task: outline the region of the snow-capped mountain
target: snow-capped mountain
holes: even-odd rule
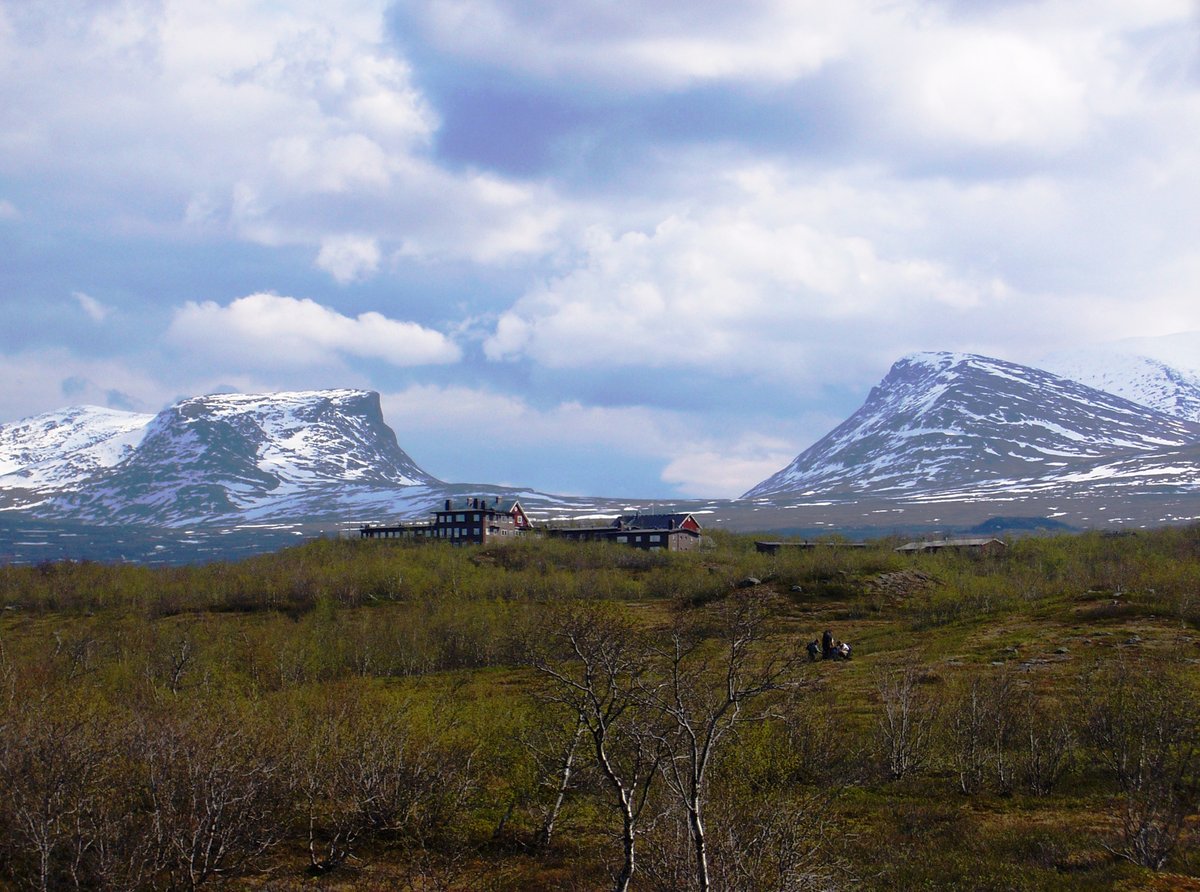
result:
[[[242,525],[316,524],[333,527],[425,516],[443,499],[476,496],[518,498],[535,514],[562,518],[628,510],[627,500],[584,499],[482,484],[446,484],[423,471],[404,450],[383,418],[378,394],[353,389],[254,395],[222,394],[185,399],[153,416],[90,408],[71,409],[2,426],[0,435],[0,506],[10,522],[21,516],[31,523],[98,524],[139,528],[203,528],[223,530]]]
[[[1162,336],[1134,337],[1122,339],[1106,345],[1108,350],[1128,355],[1145,356],[1159,361],[1171,367],[1195,375],[1200,375],[1200,331],[1186,331]]]
[[[143,443],[124,469],[130,472],[146,464],[157,470],[171,465],[203,471],[211,469],[230,476],[232,482],[251,481],[277,489],[333,480],[405,486],[440,482],[419,468],[399,446],[393,431],[384,421],[378,393],[353,390],[329,390],[258,395],[224,394],[188,398],[159,413],[150,425]]]
[[[1200,499],[1200,423],[1185,418],[1187,377],[1161,364],[1108,362],[1110,388],[1149,401],[1154,395],[1172,414],[1049,372],[980,356],[927,352],[899,360],[854,415],[780,471],[720,511],[792,510],[826,497],[829,505],[859,504],[854,517],[916,510],[913,506],[967,505],[1040,503],[1051,516],[1062,516],[1053,499],[1092,499],[1097,513],[1139,502],[1141,516],[1168,522],[1196,514],[1184,501]],[[406,454],[383,419],[378,395],[353,389],[258,395],[224,394],[185,399],[152,417],[84,406],[0,426],[0,507],[7,517],[77,524],[218,529],[249,524],[344,524],[423,516],[444,498],[483,495],[514,496],[542,516],[587,516],[623,507],[626,500],[573,498],[485,485],[446,484],[427,474]],[[1094,520],[1080,508],[1081,523]]]
[[[0,483],[11,490],[21,487],[39,494],[39,514],[98,522],[137,522],[167,524],[253,518],[295,512],[295,516],[328,516],[356,497],[377,501],[395,498],[396,491],[441,486],[441,482],[422,470],[399,446],[394,433],[383,420],[378,394],[353,389],[257,395],[223,394],[186,399],[151,417],[91,408],[76,409],[19,422],[0,429],[0,461],[6,472]]]
[[[0,491],[28,491],[33,500],[40,500],[43,492],[73,490],[98,472],[116,465],[131,455],[142,440],[153,415],[132,413],[92,406],[83,406],[37,416],[0,426]]]
[[[1111,483],[1148,474],[1155,482],[1194,487],[1200,480],[1200,467],[1193,446],[1200,443],[1200,425],[1045,371],[980,356],[951,353],[922,353],[900,359],[857,412],[786,467],[745,494],[744,498],[771,498],[783,496],[865,494],[888,497],[941,493],[968,497],[973,494],[1018,491],[1104,480]]]
[[[1083,348],[1054,354],[1042,361],[1039,366],[1061,376],[1116,395],[1164,413],[1200,423],[1200,374],[1173,366],[1159,359],[1109,348]]]

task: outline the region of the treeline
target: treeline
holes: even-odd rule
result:
[[[232,565],[175,569],[69,564],[1,569],[0,708],[0,888],[189,889],[219,885],[299,889],[328,879],[346,888],[503,889],[1107,888],[1146,869],[1196,873],[1194,826],[1200,808],[1194,596],[1200,549],[1195,528],[1124,537],[1083,536],[1021,541],[1000,557],[896,556],[888,542],[871,549],[820,548],[764,557],[747,538],[719,536],[714,550],[694,555],[647,554],[613,546],[546,542],[483,550],[327,541]],[[852,663],[809,662],[802,646],[821,624],[856,637]],[[1024,660],[1050,626],[1074,636],[1053,660]]]

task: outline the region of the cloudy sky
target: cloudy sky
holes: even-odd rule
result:
[[[183,395],[352,386],[377,390],[401,443],[424,468],[443,479],[531,485],[547,491],[651,497],[737,495],[771,473],[853,411],[897,357],[919,349],[968,350],[1024,363],[1076,345],[1200,330],[1200,10],[1194,0],[743,0],[659,0],[648,4],[585,0],[0,0],[0,423],[81,402],[152,412]]]

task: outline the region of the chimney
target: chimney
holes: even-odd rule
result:
[[[444,510],[448,512],[449,511],[451,510],[451,501],[452,500],[449,499],[445,500],[445,506]]]

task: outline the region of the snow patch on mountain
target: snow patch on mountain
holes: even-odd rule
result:
[[[1095,347],[1059,352],[1044,359],[1041,365],[1054,373],[1165,413],[1200,423],[1200,374],[1174,366],[1151,356],[1120,352],[1118,347]]]
[[[132,454],[142,440],[153,415],[127,412],[93,406],[80,406],[32,417],[0,426],[0,488],[69,490],[78,488],[85,480],[97,472],[115,466]]]

